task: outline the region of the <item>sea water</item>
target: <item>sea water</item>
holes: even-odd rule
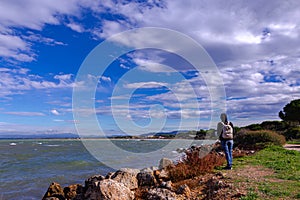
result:
[[[99,139],[82,141],[74,139],[58,139],[30,140],[0,140],[0,200],[27,199],[41,199],[45,193],[50,183],[56,182],[62,185],[62,187],[77,183],[84,184],[84,180],[91,176],[99,174],[104,175],[119,168],[125,167],[142,169],[143,168],[153,166],[158,166],[160,158],[164,157],[168,157],[174,160],[180,159],[180,154],[175,150],[192,145],[200,145],[205,143],[203,141],[195,140],[191,141],[187,140],[111,140],[103,140]],[[116,147],[122,151],[124,155],[115,152]],[[171,141],[174,145],[169,145]],[[204,141],[210,143],[212,141]],[[95,147],[94,151],[91,147]]]

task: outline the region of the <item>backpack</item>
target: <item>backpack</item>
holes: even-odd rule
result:
[[[229,122],[226,124],[222,122],[223,126],[222,133],[222,137],[225,139],[233,139],[233,129],[230,124]]]

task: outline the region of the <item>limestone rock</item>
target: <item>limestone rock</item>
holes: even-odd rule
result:
[[[98,186],[99,188],[99,196],[101,200],[130,200],[134,199],[134,193],[127,187],[123,184],[111,179],[105,179],[107,180],[100,181]]]
[[[141,171],[138,169],[123,168],[115,172],[111,177],[111,179],[124,184],[127,187],[132,190],[133,189],[137,189],[138,187],[138,183],[137,174]]]
[[[64,196],[63,188],[58,183],[54,182],[52,183],[51,183],[48,189],[43,198],[43,200],[49,200],[48,196],[49,197],[53,197],[54,199],[54,197],[60,200],[64,200],[65,199]]]
[[[146,199],[149,200],[176,200],[176,194],[173,192],[167,189],[161,188],[156,188],[149,190],[146,195]]]

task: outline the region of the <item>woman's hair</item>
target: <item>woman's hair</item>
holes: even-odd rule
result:
[[[226,113],[222,113],[220,117],[221,117],[222,120],[224,116],[224,123],[227,124],[228,123],[228,119]]]

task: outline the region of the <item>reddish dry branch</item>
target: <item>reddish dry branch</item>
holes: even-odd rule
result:
[[[168,168],[169,174],[171,178],[172,182],[176,182],[187,179],[195,177],[212,171],[215,167],[220,166],[225,162],[225,158],[217,153],[213,151],[201,158],[198,151],[194,151],[190,152],[186,152],[186,157],[183,161],[178,163],[175,167]]]

